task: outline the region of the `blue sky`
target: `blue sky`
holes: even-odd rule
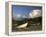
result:
[[[23,16],[26,16],[30,14],[28,13],[32,13],[32,10],[39,9],[41,9],[41,7],[37,6],[38,7],[34,6],[22,6],[16,5],[12,5],[12,9],[13,17],[15,17],[15,20],[18,16],[22,16],[20,18]]]

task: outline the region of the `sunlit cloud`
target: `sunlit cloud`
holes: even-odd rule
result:
[[[36,9],[38,10],[34,10],[33,9],[32,14],[33,17],[37,17],[41,16],[42,12],[41,14],[41,10]]]
[[[32,17],[32,13],[30,11],[28,18],[31,18]]]
[[[35,10],[33,10],[33,11],[29,13],[29,18],[33,18],[38,17],[42,15],[41,10],[37,9]]]

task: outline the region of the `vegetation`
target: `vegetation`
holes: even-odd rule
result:
[[[42,30],[42,17],[38,17],[36,18],[29,18],[31,19],[25,18],[25,19],[21,21],[17,21],[13,19],[12,20],[12,29],[13,33],[15,31],[37,31]],[[17,29],[16,27],[25,23],[27,22],[28,23],[27,27],[22,29],[21,27],[21,29]],[[16,26],[16,24],[17,24],[17,25]]]

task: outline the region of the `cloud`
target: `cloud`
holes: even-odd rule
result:
[[[19,18],[21,17],[21,14],[17,14],[16,17]]]
[[[16,20],[21,20],[21,14],[15,14],[15,16],[13,16],[13,19]]]
[[[28,17],[25,16],[27,15],[16,14],[14,17],[13,15],[13,19],[19,21],[23,20]]]
[[[16,20],[22,20],[26,18],[30,19],[28,18],[34,18],[42,16],[42,14],[41,10],[37,9],[34,9],[36,10],[31,10],[33,11],[29,12],[29,14],[27,15],[15,14],[15,16],[13,16],[13,19]]]
[[[31,18],[40,17],[42,14],[41,10],[37,9],[35,10],[33,10],[33,11],[29,13],[29,18]]]

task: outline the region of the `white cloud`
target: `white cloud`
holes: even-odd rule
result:
[[[41,10],[37,9],[35,10],[33,10],[33,11],[29,13],[29,18],[33,18],[38,17],[42,15]]]
[[[30,11],[28,18],[31,18],[32,17],[32,13]]]
[[[15,14],[13,17],[14,20],[20,20],[21,14]]]
[[[16,17],[19,18],[21,17],[21,14],[17,14]]]
[[[38,10],[34,10],[32,11],[32,15],[33,17],[37,17],[41,16],[41,10],[37,9]]]

